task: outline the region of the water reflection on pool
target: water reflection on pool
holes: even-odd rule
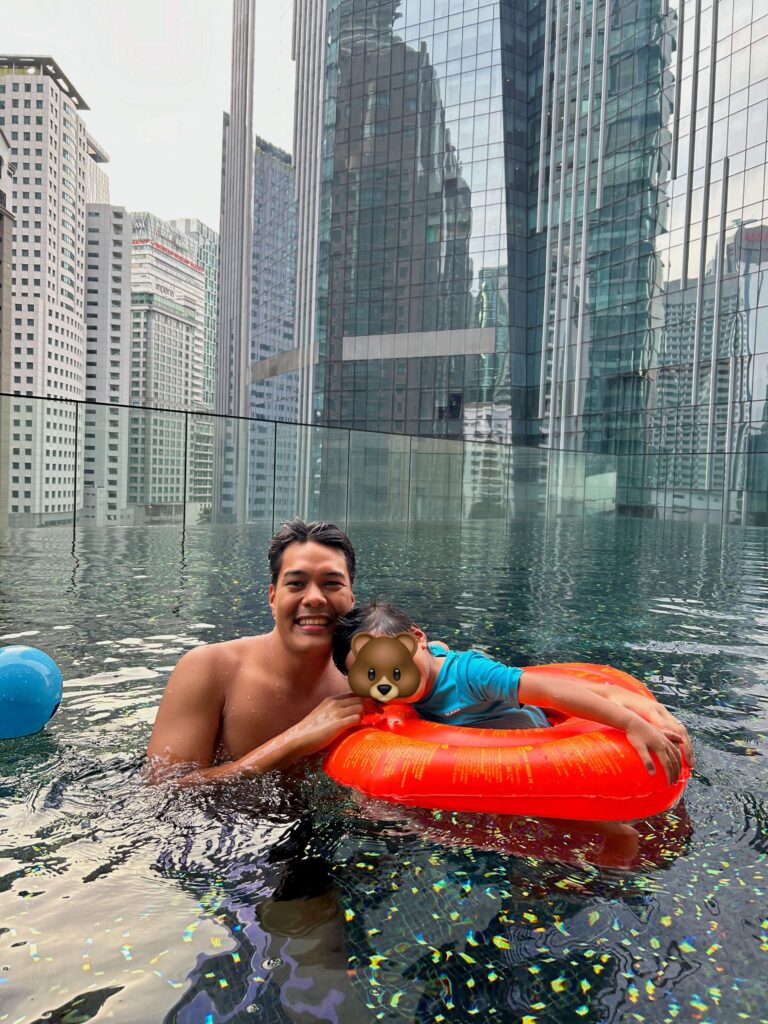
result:
[[[73,545],[64,530],[16,531],[1,538],[0,642],[42,646],[60,662],[66,679],[64,706],[43,735],[0,744],[0,1020],[309,1022],[438,1021],[580,1022],[765,1020],[768,1012],[764,981],[768,949],[766,799],[768,620],[768,532],[623,520],[589,519],[488,526],[351,529],[359,554],[358,598],[395,598],[435,637],[522,665],[562,659],[611,663],[645,679],[691,729],[699,761],[683,807],[650,823],[606,828],[404,810],[344,793],[315,769],[238,784],[223,791],[180,792],[141,785],[142,755],[166,677],[178,657],[193,645],[270,628],[265,596],[267,530],[203,526],[187,532],[183,549],[177,529],[81,532]]]

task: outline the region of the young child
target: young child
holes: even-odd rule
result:
[[[333,660],[341,672],[348,675],[359,653],[362,658],[366,638],[400,638],[405,656],[410,652],[420,678],[416,683],[413,668],[406,698],[423,718],[445,724],[500,729],[549,727],[542,706],[623,730],[650,774],[656,773],[651,754],[656,754],[671,784],[677,780],[681,770],[681,748],[692,765],[692,750],[686,728],[656,701],[608,684],[574,684],[572,678],[554,668],[548,673],[534,673],[501,664],[476,651],[453,652],[441,644],[429,642],[423,631],[398,607],[381,601],[356,606],[338,621],[333,640]],[[398,695],[401,688],[388,684],[371,690],[383,702]],[[396,681],[408,669],[393,669]],[[367,678],[375,683],[375,669],[370,667]]]

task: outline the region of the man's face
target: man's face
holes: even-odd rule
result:
[[[338,617],[350,610],[354,603],[346,560],[343,551],[314,542],[293,542],[285,548],[276,584],[269,587],[269,604],[275,618],[276,629],[287,649],[299,653],[323,649],[330,650],[333,631]]]

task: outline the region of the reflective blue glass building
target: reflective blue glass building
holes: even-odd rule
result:
[[[506,441],[617,456],[619,506],[629,513],[768,523],[768,292],[763,287],[768,251],[765,175],[768,116],[768,10],[761,0],[364,0],[296,0],[297,144],[300,207],[297,333],[304,419],[328,425],[437,437]]]

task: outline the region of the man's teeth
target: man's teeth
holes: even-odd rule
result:
[[[310,618],[300,618],[296,621],[301,625],[326,625],[329,620],[324,617],[314,617]]]

